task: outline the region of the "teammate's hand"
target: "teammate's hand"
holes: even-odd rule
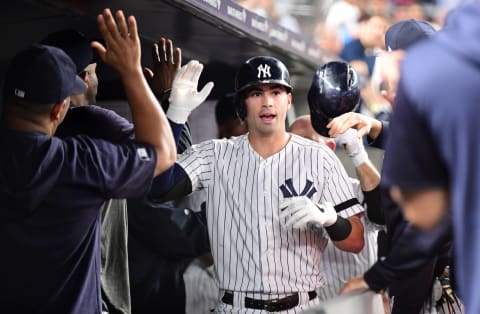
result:
[[[336,143],[344,147],[348,155],[351,159],[355,167],[357,167],[362,164],[368,161],[368,155],[364,147],[362,140],[358,138],[357,130],[353,129],[348,129],[345,133],[338,135],[335,139]]]
[[[167,112],[167,117],[172,121],[179,124],[182,124],[186,122],[191,111],[195,109],[199,105],[208,97],[213,87],[213,82],[208,82],[199,93],[197,91],[199,78],[203,69],[203,65],[196,60],[192,60],[178,71],[173,82],[171,94],[169,99],[170,105]]]
[[[147,67],[144,68],[144,73],[154,94],[161,100],[167,100],[170,94],[169,91],[170,91],[176,74],[180,69],[182,61],[181,48],[175,48],[174,50],[172,40],[161,37],[158,43],[153,43],[152,47],[153,71]]]
[[[351,278],[342,288],[339,293],[339,294],[343,294],[356,291],[364,291],[369,289],[369,287],[363,277],[364,276],[360,276],[352,278]]]
[[[282,220],[286,219],[286,226],[301,229],[305,229],[310,226],[323,226],[327,227],[333,225],[337,220],[337,214],[332,204],[328,202],[321,204],[317,204],[305,196],[296,196],[286,199],[280,206],[281,213],[280,214],[280,219]]]
[[[354,112],[348,112],[332,119],[327,125],[327,128],[329,128],[329,135],[332,137],[336,137],[341,134],[345,133],[348,129],[353,128],[358,131],[357,135],[360,139],[365,135],[369,135],[372,139],[376,139],[381,131],[382,125],[380,121],[371,117],[361,114]]]
[[[130,15],[127,20],[122,11],[118,10],[114,17],[109,9],[105,9],[101,14],[97,16],[97,21],[100,32],[105,41],[105,46],[97,41],[92,42],[91,46],[96,49],[102,61],[111,66],[118,71],[123,78],[127,78],[131,76],[132,72],[137,72],[141,74],[142,71],[140,62],[141,58],[141,51],[140,40],[138,36],[137,26],[135,18]]]

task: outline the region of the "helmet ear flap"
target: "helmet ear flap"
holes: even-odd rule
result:
[[[355,71],[351,65],[348,65],[348,74],[347,83],[347,87],[350,88],[353,86],[357,86],[359,82],[357,81],[359,80],[357,72]]]
[[[244,121],[246,117],[246,109],[245,100],[243,94],[244,93],[237,93],[234,100],[235,110],[237,117],[242,121]]]

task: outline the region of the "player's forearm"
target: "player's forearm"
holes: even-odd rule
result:
[[[363,193],[366,204],[367,214],[368,218],[373,222],[379,224],[384,224],[384,218],[383,209],[381,208],[380,199],[381,197],[379,188],[380,182],[380,174],[370,160],[367,160],[367,162],[363,163],[354,169],[356,169],[357,178],[359,179],[361,188]]]
[[[364,245],[364,229],[363,225],[358,216],[353,216],[348,219],[351,225],[351,231],[349,235],[344,240],[338,241],[333,241],[334,245],[341,250],[349,252],[358,253],[363,249]]]
[[[408,223],[403,220],[404,227],[398,226],[397,229],[403,230],[396,238],[395,242],[388,255],[376,262],[365,274],[365,280],[371,289],[377,291],[384,289],[395,280],[400,280],[412,275],[431,261],[436,256],[447,248],[448,249],[453,236],[451,217],[445,217],[435,229],[429,232],[423,231]]]
[[[150,144],[156,149],[157,155],[157,165],[155,171],[155,176],[172,166],[176,159],[176,149],[174,139],[167,119],[161,107],[148,85],[140,68],[134,73],[130,73],[130,75],[122,77],[125,90],[130,106],[132,114],[132,119],[135,126],[135,134],[136,140]]]
[[[360,182],[360,184],[362,191],[370,191],[374,189],[379,185],[380,181],[380,174],[370,160],[366,161],[355,168],[356,173],[357,177]]]

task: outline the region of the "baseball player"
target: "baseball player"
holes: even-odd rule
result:
[[[364,211],[355,197],[347,175],[339,160],[330,149],[285,131],[286,113],[292,103],[292,98],[289,74],[284,64],[271,56],[252,57],[240,66],[235,79],[237,113],[248,125],[249,133],[233,139],[211,140],[193,146],[178,158],[177,164],[162,175],[152,189],[154,196],[167,198],[204,188],[207,193],[207,224],[215,269],[215,275],[219,283],[221,301],[216,308],[216,312],[263,313],[267,311],[297,313],[310,306],[318,303],[316,290],[323,285],[324,279],[319,267],[324,247],[330,239],[341,249],[352,252],[361,252],[364,243],[362,222],[355,215]],[[197,96],[196,89],[199,73],[194,83],[186,87],[184,93],[172,93],[170,100],[177,105],[167,111],[175,135],[194,107],[188,104]],[[183,76],[180,72],[175,80]]]
[[[87,136],[76,136],[63,139],[53,136],[69,110],[70,96],[84,93],[87,87],[78,75],[75,64],[61,49],[44,45],[33,45],[15,56],[8,69],[3,92],[4,108],[1,124],[0,141],[3,148],[0,153],[0,217],[0,246],[7,252],[0,261],[1,282],[0,297],[1,311],[5,313],[101,313],[100,270],[100,211],[103,203],[110,198],[139,197],[147,192],[153,177],[172,165],[175,159],[175,144],[166,118],[152,94],[143,76],[140,63],[141,49],[135,17],[126,17],[118,10],[115,19],[109,9],[105,9],[97,19],[106,47],[97,42],[93,43],[103,61],[119,71],[134,117],[136,141],[117,144]]]
[[[360,217],[365,228],[365,247],[359,254],[353,254],[340,250],[329,241],[320,263],[320,267],[325,275],[326,283],[319,291],[319,298],[324,301],[336,296],[343,285],[352,277],[362,273],[372,265],[377,259],[377,235],[380,228],[379,224],[383,222],[379,202],[380,196],[378,192],[380,177],[379,173],[369,159],[362,142],[357,136],[356,130],[352,129],[336,137],[334,141],[345,147],[354,165],[358,179],[350,178],[358,199],[362,202],[367,201],[367,215],[361,213]],[[346,112],[355,111],[359,104],[360,96],[360,91],[357,73],[348,63],[335,61],[322,65],[314,75],[308,95],[308,100],[311,116],[301,117],[294,122],[290,129],[292,133],[297,131],[304,120],[304,133],[315,140],[329,143],[333,141],[329,136],[326,126],[332,118]],[[334,149],[336,144],[328,145]]]

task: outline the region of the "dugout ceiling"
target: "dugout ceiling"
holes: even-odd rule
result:
[[[41,39],[49,32],[64,28],[77,28],[92,38],[99,36],[96,27],[95,17],[103,8],[122,9],[128,14],[136,15],[143,46],[143,62],[146,66],[151,64],[150,48],[152,43],[162,36],[173,39],[175,45],[182,48],[184,60],[197,59],[206,64],[201,84],[212,79],[215,83],[213,98],[233,89],[233,76],[237,66],[250,57],[257,55],[272,55],[285,62],[291,73],[295,96],[304,100],[315,68],[334,57],[326,55],[300,35],[295,34],[274,23],[244,9],[232,0],[44,0],[1,0],[0,5],[0,18],[2,37],[2,48],[0,52],[0,59],[3,70],[10,57],[19,50]],[[121,99],[118,77],[105,66],[100,65],[98,70],[101,83],[99,99]]]

